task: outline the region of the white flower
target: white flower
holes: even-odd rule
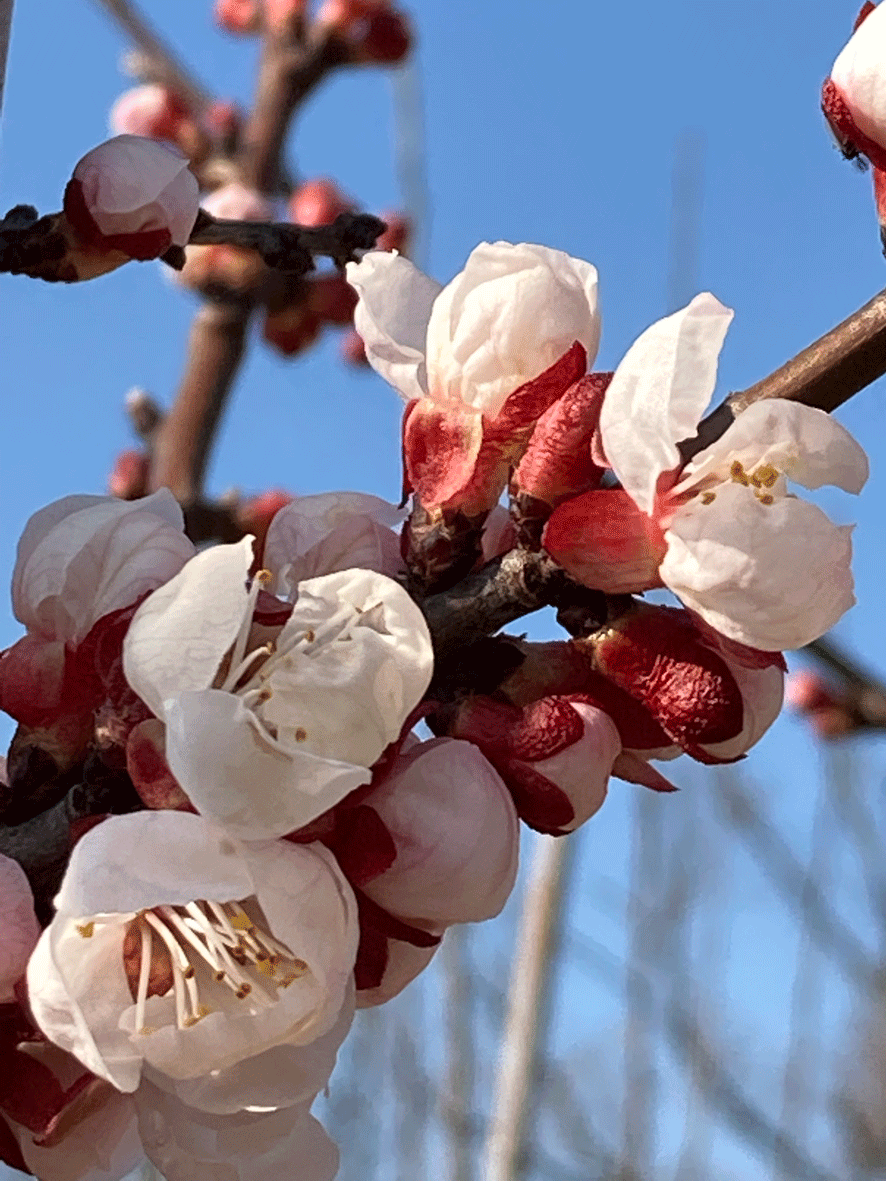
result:
[[[837,58],[831,71],[831,79],[842,97],[857,129],[881,147],[886,147],[886,6],[879,4],[867,14]]]
[[[544,543],[551,554],[583,582],[613,594],[665,584],[692,610],[724,636],[751,647],[769,651],[801,647],[830,628],[853,603],[850,528],[835,526],[819,508],[787,492],[786,479],[814,489],[829,483],[857,494],[868,476],[865,452],[843,427],[821,411],[777,398],[750,405],[721,437],[680,471],[679,441],[693,436],[714,388],[718,355],[732,314],[711,295],[703,293],[682,310],[654,324],[632,346],[617,369],[604,398],[600,426],[605,454],[624,491],[604,490],[585,493],[555,510],[545,530]]]
[[[167,727],[166,755],[169,767],[196,808],[245,839],[282,835],[306,825],[372,776],[369,769],[395,737],[429,685],[433,650],[423,615],[403,589],[385,576],[364,570],[348,570],[300,583],[293,612],[272,643],[248,652],[253,611],[262,580],[259,574],[247,592],[246,579],[251,557],[251,538],[234,545],[217,547],[197,555],[178,576],[148,598],[135,615],[124,643],[124,669],[130,685]]]
[[[460,404],[496,419],[511,393],[549,368],[578,340],[593,361],[599,340],[596,269],[592,265],[541,245],[482,242],[470,255],[464,269],[444,288],[400,256],[384,252],[371,252],[347,268],[348,280],[360,295],[354,322],[365,344],[369,363],[407,399],[428,397],[455,410]]]
[[[27,978],[33,1014],[44,1035],[123,1092],[137,1089],[143,1062],[174,1079],[199,1079],[283,1043],[308,1045],[332,1029],[349,999],[358,935],[355,900],[333,857],[320,845],[299,846],[277,841],[243,845],[193,814],[149,811],[110,818],[86,834],[75,847],[56,902],[57,913],[30,959]]]
[[[399,552],[399,537],[391,528],[402,521],[404,513],[393,505],[377,497],[355,492],[335,492],[295,498],[276,513],[269,527],[264,548],[264,564],[275,576],[270,589],[282,598],[294,598],[298,584],[304,580],[353,568],[372,570],[394,577],[403,567]]]
[[[156,588],[178,573],[195,551],[193,544],[183,535],[183,513],[171,493],[163,489],[143,499],[126,503],[110,497],[83,495],[65,497],[41,509],[30,518],[19,541],[12,583],[13,612],[29,632],[47,640],[59,640],[73,646],[80,642],[100,618],[135,601],[141,595]]]
[[[167,143],[132,135],[119,135],[99,145],[84,156],[75,167],[72,180],[79,186],[85,208],[101,235],[112,239],[167,230],[173,244],[183,246],[187,243],[199,210],[199,191],[197,180],[188,168],[188,160],[178,149]],[[82,228],[66,193],[65,210],[78,229]]]

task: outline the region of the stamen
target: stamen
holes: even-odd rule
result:
[[[730,476],[732,481],[743,485],[748,486],[750,482],[746,472],[740,461],[736,460],[731,466],[730,471]]]
[[[779,476],[779,472],[770,464],[759,466],[751,477],[751,481],[756,488],[772,488],[776,482]]]
[[[148,1028],[145,1024],[145,1009],[150,972],[150,965],[152,946],[150,929],[146,923],[139,921],[141,942],[139,977],[137,995],[135,1019],[135,1029],[144,1035],[148,1032]]]
[[[230,669],[221,687],[222,691],[231,691],[245,671],[242,666],[259,592],[273,577],[270,571],[263,569],[257,572],[252,581],[248,594],[246,607],[240,629],[232,649],[230,659]],[[254,659],[255,651],[250,658],[250,665]]]

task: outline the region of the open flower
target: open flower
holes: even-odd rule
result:
[[[360,296],[354,319],[372,366],[409,401],[404,428],[404,458],[407,483],[425,509],[458,508],[469,517],[488,511],[498,500],[510,468],[519,460],[535,420],[584,370],[595,354],[599,338],[595,267],[538,244],[482,243],[472,252],[463,271],[444,288],[397,254],[370,251],[360,263],[348,265],[348,278]]]
[[[776,398],[751,404],[718,440],[682,469],[677,443],[693,435],[715,387],[717,359],[732,313],[709,294],[702,294],[681,311],[654,324],[635,342],[617,369],[604,399],[600,422],[603,449],[622,488],[594,490],[566,502],[554,511],[543,534],[544,545],[554,558],[583,583],[609,593],[635,592],[664,584],[718,632],[749,647],[770,651],[801,647],[830,628],[853,603],[850,528],[835,526],[820,509],[786,491],[788,478],[811,489],[830,484],[858,493],[868,475],[865,452],[846,430],[822,411]]]
[[[332,857],[322,846],[267,842],[243,846],[196,815],[166,811],[112,817],[87,833],[75,847],[56,902],[57,914],[41,938],[28,967],[29,998],[42,1033],[120,1090],[133,1092],[139,1084],[143,1061],[162,1075],[188,1080],[225,1069],[281,1043],[309,1044],[333,1028],[349,996],[358,935],[355,898]]]
[[[169,767],[196,809],[246,839],[284,835],[310,822],[372,776],[369,769],[399,733],[408,715],[421,699],[432,674],[432,647],[423,615],[403,589],[385,576],[364,570],[348,570],[300,583],[295,608],[271,642],[264,631],[260,643],[250,646],[253,614],[259,592],[272,576],[261,570],[247,591],[246,579],[251,560],[251,538],[234,545],[220,546],[197,555],[177,576],[144,602],[133,619],[124,644],[124,668],[131,687],[166,725],[166,755]]]

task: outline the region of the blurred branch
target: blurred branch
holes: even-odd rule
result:
[[[876,978],[876,965],[871,956],[849,928],[831,909],[823,892],[798,861],[779,832],[756,811],[749,794],[732,778],[721,776],[718,788],[730,821],[746,842],[759,864],[793,910],[802,909],[806,920],[806,929],[844,972],[863,988],[869,988]]]
[[[14,0],[0,0],[0,115],[2,113],[11,29]]]
[[[849,656],[827,636],[808,644],[805,650],[819,663],[829,670],[839,680],[840,694],[839,706],[846,714],[845,731],[841,734],[835,732],[832,736],[836,737],[862,729],[886,729],[886,685]]]
[[[339,215],[331,225],[308,227],[287,223],[271,223],[218,219],[201,209],[188,243],[198,245],[228,245],[256,251],[270,268],[292,275],[305,275],[313,269],[313,256],[330,257],[340,268],[357,257],[356,251],[370,250],[386,227],[384,222],[371,214],[346,212]]]
[[[554,953],[563,912],[568,857],[572,851],[570,838],[537,837],[525,890],[510,979],[506,1019],[500,1050],[488,1131],[483,1156],[483,1181],[516,1181],[526,1120],[531,1106],[533,1073],[540,1041],[546,1029],[550,994],[555,978]]]
[[[470,1120],[474,1098],[474,1047],[472,1025],[473,1001],[473,979],[467,959],[468,931],[464,925],[455,925],[447,931],[439,955],[444,977],[444,1019],[445,1023],[444,1076],[440,1094],[440,1116],[446,1147],[443,1158],[448,1161],[448,1181],[471,1181],[473,1175],[470,1139]]]
[[[170,46],[164,42],[142,15],[136,6],[127,0],[97,0],[98,4],[120,25],[147,61],[151,70],[151,80],[160,83],[180,96],[195,113],[201,113],[212,101],[212,97],[200,84]]]

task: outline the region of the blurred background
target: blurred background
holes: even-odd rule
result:
[[[705,289],[737,311],[722,358],[717,398],[753,383],[867,301],[886,281],[868,178],[838,156],[819,112],[819,89],[855,20],[854,0],[593,3],[515,0],[418,2],[411,9],[417,48],[403,68],[342,71],[313,96],[294,125],[289,158],[300,179],[329,176],[370,211],[405,208],[418,225],[413,258],[445,282],[480,239],[541,242],[594,262],[600,273],[603,337],[597,368],[611,369],[640,330]],[[787,713],[736,771],[670,764],[680,794],[662,798],[613,780],[607,805],[570,841],[559,889],[552,887],[529,1112],[517,1181],[876,1178],[886,1175],[886,877],[884,865],[886,745],[874,730],[823,746],[808,723]],[[122,403],[133,385],[168,403],[177,383],[196,300],[167,280],[159,264],[138,264],[70,289],[0,276],[3,401],[0,566],[8,579],[18,535],[31,512],[63,494],[102,491],[117,454],[132,443]],[[523,898],[519,888],[498,921],[450,933],[430,969],[395,1002],[360,1016],[318,1114],[342,1147],[341,1181],[488,1181],[484,1155]],[[375,375],[342,362],[339,335],[328,331],[316,348],[288,361],[254,340],[211,463],[211,492],[363,490],[398,499],[400,401]],[[24,202],[55,210],[74,162],[105,135],[109,106],[130,83],[119,69],[128,41],[89,0],[19,0],[14,19],[0,161],[0,208]],[[884,390],[879,382],[848,403],[837,416],[868,448],[873,476],[859,501],[827,489],[816,499],[839,522],[855,522],[857,605],[840,624],[835,640],[870,670],[886,670],[882,599],[886,457]],[[220,33],[206,1],[145,0],[145,11],[217,97],[249,103],[258,44]],[[4,605],[0,647],[17,639],[20,628]],[[523,624],[538,639],[557,633],[543,614]],[[524,843],[525,885],[537,843]],[[794,671],[809,664],[804,654],[788,657]]]

